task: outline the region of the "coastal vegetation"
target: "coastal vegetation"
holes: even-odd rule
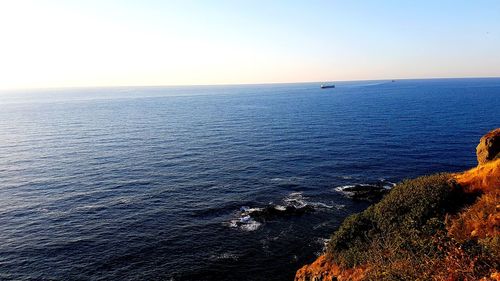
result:
[[[500,155],[498,149],[500,129],[496,129],[483,137],[477,149],[479,166],[463,173],[453,174],[437,174],[404,181],[396,186],[381,201],[362,212],[348,217],[330,239],[326,252],[312,264],[305,266],[297,272],[295,280],[500,280]]]

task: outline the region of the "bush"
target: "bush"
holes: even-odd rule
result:
[[[449,174],[438,174],[405,181],[398,185],[378,203],[370,207],[361,213],[350,216],[332,236],[327,249],[327,257],[343,268],[350,268],[362,265],[366,266],[365,280],[478,280],[498,270],[500,249],[500,239],[497,234],[498,227],[496,223],[492,225],[492,214],[496,216],[498,193],[486,193],[476,201],[478,195],[468,194],[453,182]],[[476,236],[468,235],[475,229]],[[476,230],[478,225],[483,231]],[[464,208],[473,203],[472,207]]]
[[[372,248],[375,241],[382,246],[378,248],[385,248],[383,244],[399,244],[399,248],[415,252],[433,250],[428,248],[429,242],[426,237],[444,228],[443,218],[446,211],[456,203],[450,202],[456,199],[454,189],[449,182],[450,177],[444,173],[405,181],[393,188],[389,194],[379,202],[361,213],[353,215],[347,218],[331,239],[326,253],[342,266],[350,267],[365,263],[371,258],[367,254],[367,249]]]

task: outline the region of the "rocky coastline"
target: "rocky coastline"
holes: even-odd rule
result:
[[[402,182],[397,185],[385,196],[386,190],[378,189],[373,198],[384,196],[381,201],[373,205],[363,212],[347,218],[337,231],[333,234],[325,252],[312,263],[304,266],[298,270],[295,277],[295,281],[353,280],[500,280],[500,127],[484,135],[476,149],[478,166],[461,173],[432,175]],[[364,187],[352,187],[356,198],[367,198]]]

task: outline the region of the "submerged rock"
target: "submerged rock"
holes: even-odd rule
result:
[[[337,191],[354,200],[359,200],[371,202],[377,202],[381,200],[383,196],[389,192],[395,184],[384,180],[374,184],[357,184],[341,186],[335,188]]]
[[[480,166],[481,165],[486,163],[489,161],[500,158],[500,127],[489,132],[480,139],[480,142],[476,148],[477,159]]]
[[[349,197],[355,200],[360,200],[373,202],[378,201],[390,190],[382,186],[372,185],[363,185],[360,184],[344,188],[343,191]]]
[[[314,211],[314,207],[310,205],[298,206],[288,206],[273,205],[262,208],[256,208],[247,210],[243,210],[244,214],[248,215],[257,221],[263,221],[280,218],[281,217],[293,216],[297,216],[312,212]]]
[[[271,204],[264,207],[256,207],[242,206],[239,211],[238,218],[230,221],[228,225],[233,228],[238,228],[247,231],[252,231],[256,230],[267,221],[273,220],[277,220],[290,217],[305,215],[303,214],[314,212],[318,208],[332,208],[335,206],[330,206],[319,202],[307,203],[305,202],[301,192],[293,192],[283,199],[283,205]]]

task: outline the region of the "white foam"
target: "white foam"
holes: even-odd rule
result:
[[[252,218],[248,215],[244,216],[240,218],[240,223],[248,223],[251,219]]]
[[[247,223],[241,225],[240,227],[242,230],[249,231],[254,231],[258,229],[261,225],[262,224],[252,219]]]
[[[317,243],[322,245],[322,247],[321,251],[315,252],[315,255],[318,256],[319,256],[326,252],[328,244],[330,240],[331,239],[325,238],[318,238],[316,241]]]
[[[387,190],[391,190],[395,185],[396,187],[396,183],[391,182],[384,179],[380,179],[380,182],[377,184],[368,184],[364,183],[358,184],[354,184],[339,186],[335,187],[334,190],[348,197],[354,196],[355,193],[350,191],[346,191],[346,189],[357,187],[357,186],[366,187],[375,186],[373,187],[379,186]]]
[[[374,186],[374,184],[356,184],[354,185],[350,184],[352,185],[347,185],[339,186],[334,188],[335,190],[341,192],[345,191],[345,189],[357,187],[355,186]]]
[[[227,252],[228,253],[224,253],[217,255],[213,255],[209,258],[212,260],[238,260],[239,258],[239,256],[233,253]]]
[[[302,192],[293,192],[289,194],[283,201],[287,203],[287,205],[290,205],[297,208],[301,208],[306,206],[305,198],[303,197]]]
[[[264,210],[261,208],[251,208],[246,206],[242,206],[240,209],[241,212],[249,214],[253,212],[260,211]]]
[[[279,177],[271,178],[270,181],[275,182],[293,183],[304,180],[303,179],[303,177],[292,176],[290,177]]]
[[[330,205],[320,202],[315,202],[310,204],[315,207],[324,208],[331,209],[336,207],[337,206]]]
[[[229,227],[232,228],[237,228],[238,226],[238,224],[239,220],[231,220],[229,223]]]
[[[354,194],[353,192],[347,191],[345,190],[349,188],[355,187],[355,185],[345,185],[343,186],[339,186],[334,188],[334,190],[347,196],[353,196]]]
[[[256,221],[251,217],[251,213],[258,210],[263,210],[260,208],[252,208],[244,206],[240,208],[240,214],[239,218],[237,218],[233,219],[226,223],[225,224],[229,226],[231,228],[238,228],[245,231],[254,231],[258,229],[261,225],[262,224]]]
[[[389,190],[396,186],[396,183],[391,182],[387,181],[384,183],[387,183],[383,185],[383,189],[384,188]]]
[[[285,211],[286,209],[286,207],[281,205],[276,205],[274,208],[277,210],[281,211]]]
[[[86,205],[75,207],[74,210],[79,211],[88,211],[101,209],[105,209],[106,207],[106,205],[102,204],[101,205],[97,204],[88,204],[90,205]]]

